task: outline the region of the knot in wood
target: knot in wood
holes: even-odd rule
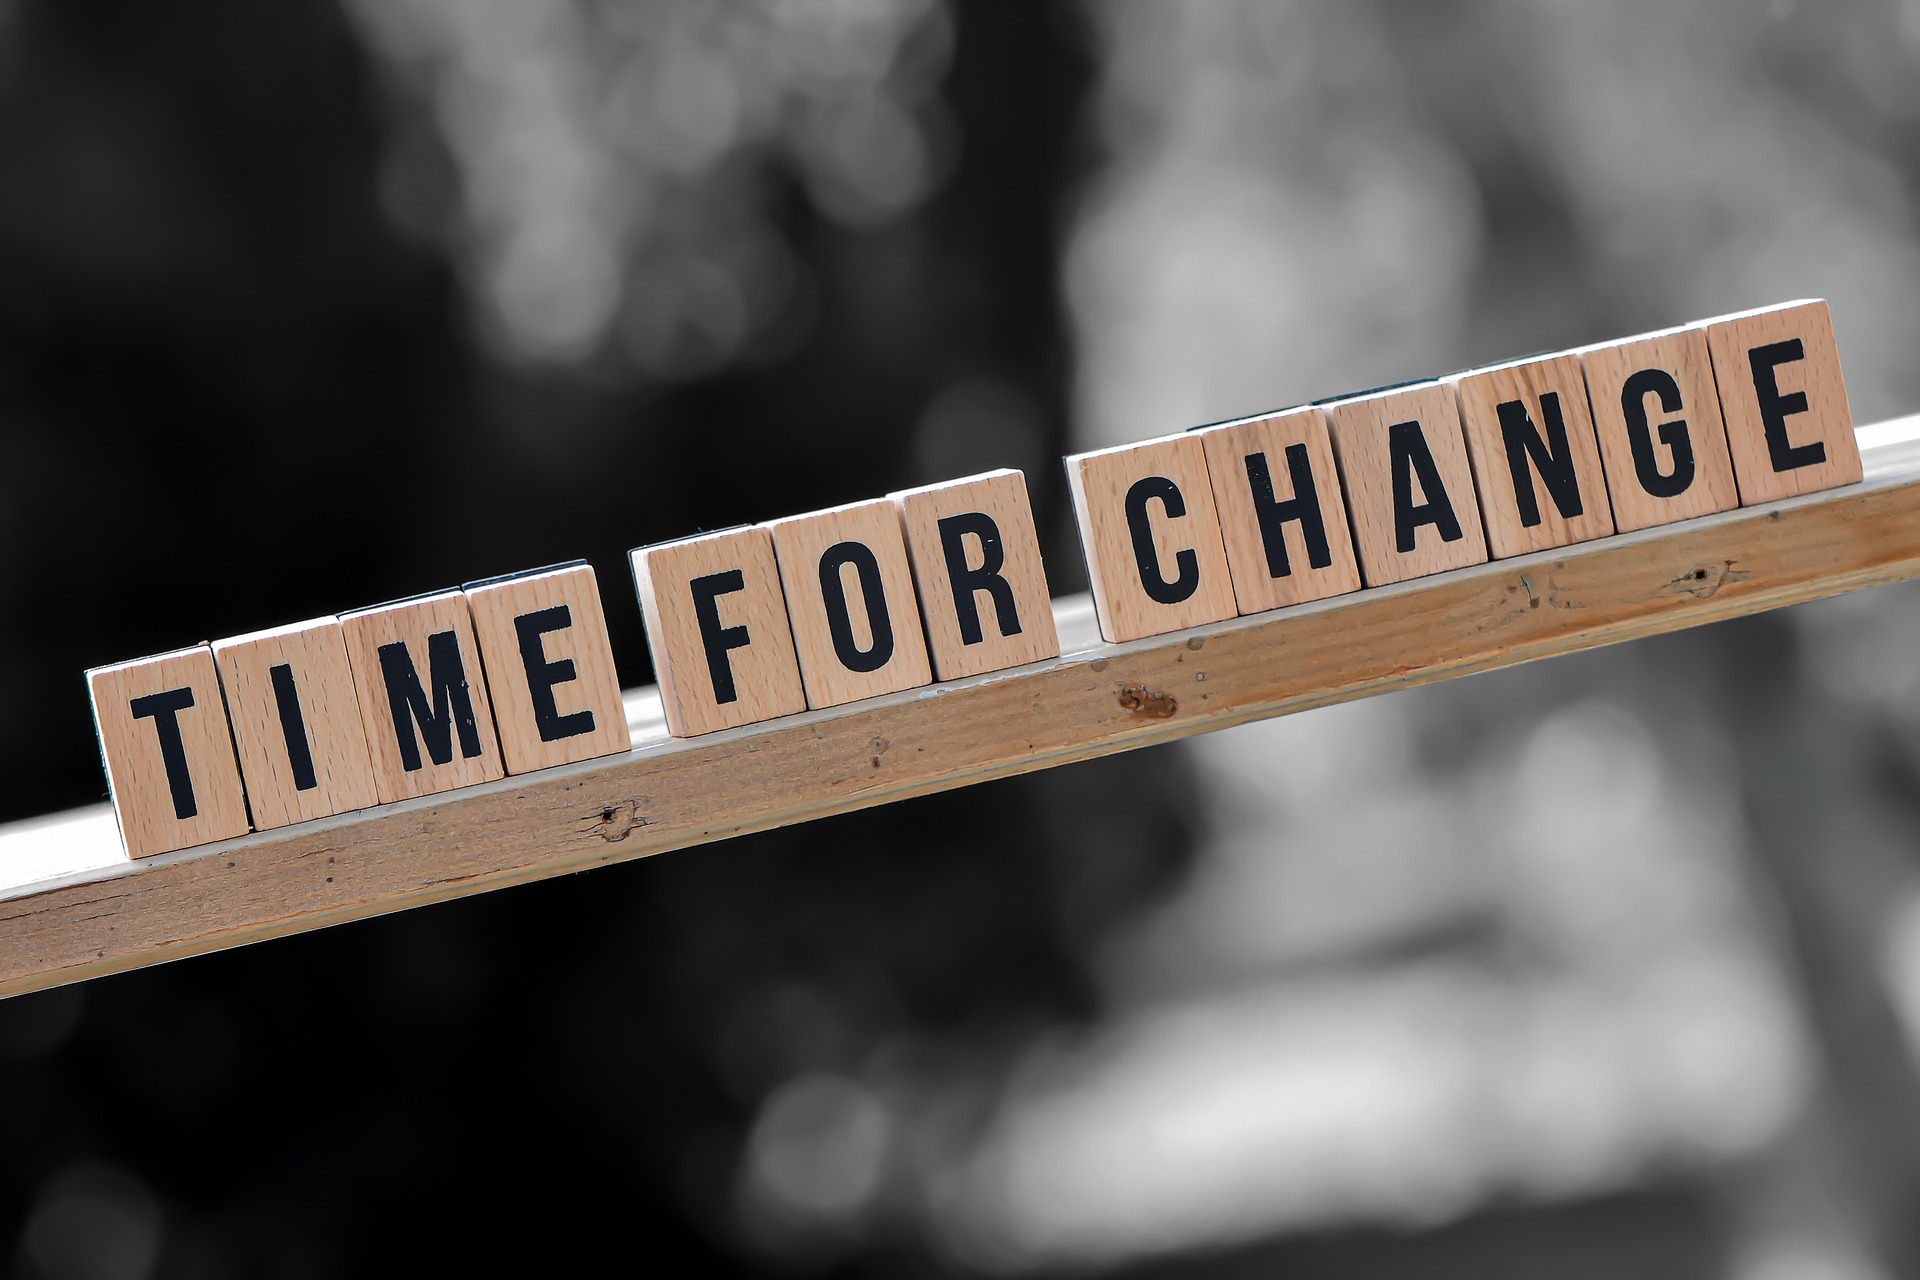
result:
[[[601,809],[590,821],[591,828],[607,842],[616,843],[623,841],[633,830],[650,825],[650,819],[640,812],[638,801],[625,800]]]
[[[1697,566],[1672,581],[1669,585],[1671,589],[1692,596],[1697,599],[1711,599],[1726,585],[1743,581],[1752,576],[1749,572],[1735,569],[1732,561],[1721,561]]]
[[[1119,706],[1125,710],[1151,719],[1163,719],[1172,717],[1178,710],[1177,698],[1170,694],[1137,685],[1123,688],[1118,695]]]

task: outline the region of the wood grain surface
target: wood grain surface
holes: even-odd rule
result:
[[[219,672],[254,829],[265,830],[363,808],[379,803],[363,715],[339,619],[327,617],[215,642],[211,649]]]
[[[771,533],[808,707],[822,708],[925,685],[933,679],[911,565],[897,507],[885,497],[772,521],[762,526]]]
[[[125,846],[134,858],[156,855],[244,833],[252,829],[218,676],[210,648],[205,644],[93,670],[87,673],[97,730],[112,794],[118,799]],[[167,760],[169,746],[177,753],[171,769]]]
[[[666,718],[676,736],[691,737],[801,711],[807,706],[771,535],[765,527],[740,527],[637,549],[629,557]],[[722,632],[719,657],[707,654],[700,621],[701,599],[711,603],[708,625]]]
[[[1574,352],[1583,365],[1617,531],[1627,532],[1735,508],[1739,499],[1705,334],[1699,329],[1676,329],[1582,348]]]
[[[379,797],[390,803],[500,779],[505,773],[483,666],[465,594],[457,589],[343,614],[340,619],[354,677]],[[390,671],[388,653],[398,658]]]
[[[1056,602],[1065,655],[1050,662],[684,740],[668,739],[653,689],[628,695],[636,748],[610,757],[133,862],[120,853],[100,808],[0,831],[0,886],[19,873],[0,903],[0,995],[29,991],[1169,740],[1267,717],[1750,613],[1920,575],[1920,418],[1866,430],[1865,483],[1117,645],[1096,642],[1086,600]]]
[[[1370,588],[1485,562],[1490,558],[1454,390],[1445,383],[1431,382],[1370,393],[1324,406],[1329,420],[1363,579]],[[1395,487],[1404,472],[1408,509],[1424,519],[1413,522],[1411,546],[1401,548]],[[1412,432],[1402,439],[1420,447],[1402,454],[1394,447],[1396,431]],[[1408,462],[1416,455],[1433,466],[1430,478]]]
[[[1268,416],[1213,425],[1192,432],[1204,445],[1239,613],[1247,615],[1359,589],[1361,581],[1327,419],[1319,409],[1308,407]],[[1263,522],[1263,511],[1274,519],[1277,531]]]
[[[1019,470],[1001,469],[980,475],[894,493],[912,563],[934,674],[941,680],[952,680],[1055,657],[1061,652],[1025,476]]]
[[[1204,444],[1196,435],[1184,434],[1067,457],[1065,464],[1101,635],[1110,642],[1124,642],[1234,617],[1238,608],[1215,505]],[[1136,524],[1144,521],[1148,547],[1136,545]]]
[[[1853,421],[1826,301],[1812,299],[1695,323],[1707,336],[1725,426],[1742,505],[1751,505],[1857,482],[1863,471],[1851,428]],[[1780,418],[1778,439],[1768,440],[1766,396],[1771,395]]]
[[[485,668],[506,772],[519,774],[629,750],[631,743],[595,570],[582,562],[470,584],[464,589]],[[522,635],[523,618],[535,628]],[[531,677],[539,673],[538,691]]]
[[[1470,371],[1447,379],[1457,390],[1462,425],[1477,486],[1490,556],[1497,560],[1612,535],[1616,530],[1589,404],[1585,375],[1578,355],[1562,353]],[[1511,430],[1515,440],[1543,447],[1551,460],[1545,465],[1522,444],[1518,451],[1508,442]]]

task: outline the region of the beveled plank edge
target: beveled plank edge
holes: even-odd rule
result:
[[[1119,645],[1086,647],[1057,660],[687,740],[651,738],[630,753],[208,846],[27,889],[0,905],[0,996],[416,906],[1440,679],[1671,630],[1920,574],[1920,417],[1862,430],[1869,478],[1862,484]],[[890,748],[923,737],[933,756],[902,771],[881,765]],[[1212,667],[1213,687],[1168,695]],[[629,697],[629,714],[646,720],[645,691]],[[1055,602],[1068,631],[1077,601]]]

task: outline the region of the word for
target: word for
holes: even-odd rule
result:
[[[633,572],[669,731],[683,737],[1043,660],[1060,652],[1025,476],[1014,470],[1002,470],[827,510],[650,546],[630,553]]]
[[[1794,303],[1221,424],[1065,459],[1101,633],[1112,644],[1858,481],[1863,473],[1825,302]],[[592,567],[577,562],[88,672],[109,785],[129,855],[140,857],[632,749]],[[832,509],[638,548],[630,561],[670,733],[684,737],[1054,658],[1060,647],[1024,475],[1007,469]]]

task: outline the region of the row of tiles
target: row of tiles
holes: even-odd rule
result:
[[[116,814],[129,855],[143,857],[629,749],[631,742],[594,571],[584,563],[546,569],[201,645],[87,672],[96,725]]]
[[[114,806],[130,856],[141,857],[628,750],[632,745],[593,569],[582,563],[536,571],[92,670],[87,674]],[[1003,470],[838,508],[641,548],[631,558],[670,732],[685,737],[924,684],[1040,661],[1060,651],[1024,475]]]
[[[1114,643],[1858,480],[1860,465],[1825,303],[1798,303],[1066,459],[1102,633]],[[88,674],[110,784],[129,853],[142,856],[630,749],[630,741],[592,568],[578,563],[94,670]],[[636,549],[631,563],[670,733],[685,737],[1047,659],[1060,652],[1025,477],[1001,470],[837,508]]]
[[[1853,483],[1863,474],[1827,306],[1808,300],[1571,351],[1539,356],[1066,459],[1102,636],[1121,642],[1341,593]]]

